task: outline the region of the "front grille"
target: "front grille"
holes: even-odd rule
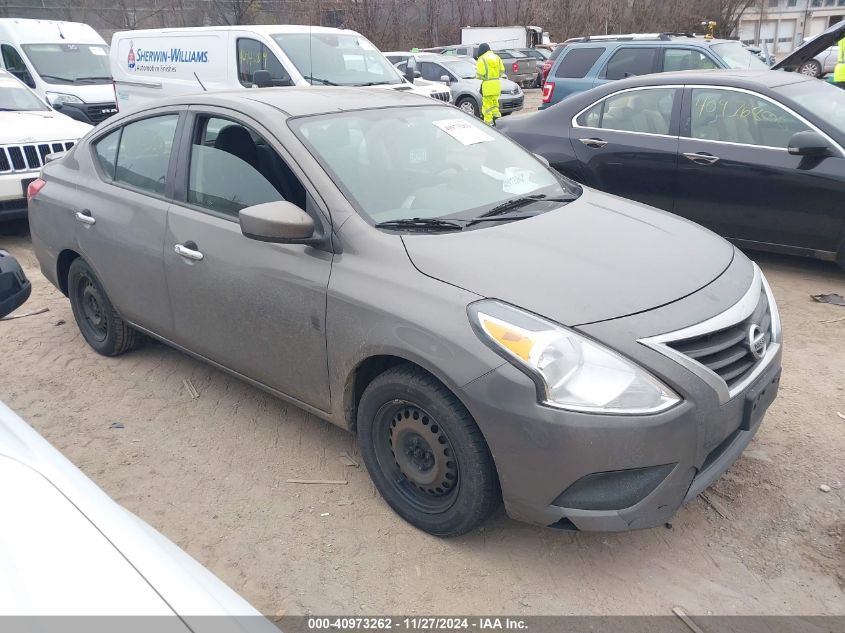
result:
[[[772,339],[772,319],[768,298],[765,290],[761,288],[758,302],[752,313],[744,320],[731,326],[696,337],[666,342],[667,346],[701,364],[720,376],[730,388],[741,382],[756,366],[760,361],[752,353],[749,341],[750,331],[755,324],[762,333],[767,348]]]
[[[99,123],[117,113],[116,105],[107,103],[108,104],[102,104],[90,105],[86,107],[86,112],[89,119],[95,124]]]
[[[46,160],[46,156],[51,153],[65,151],[71,149],[76,141],[61,141],[51,143],[16,145],[0,146],[0,174],[8,173],[36,171],[42,167]]]

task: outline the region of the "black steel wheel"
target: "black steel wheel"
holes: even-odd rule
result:
[[[68,274],[68,294],[75,319],[82,335],[93,349],[102,355],[113,356],[124,353],[137,345],[140,335],[123,320],[114,308],[101,284],[87,263],[78,257],[71,265]]]
[[[390,506],[401,516],[416,527],[438,536],[452,536],[464,533],[476,527],[498,506],[500,499],[498,479],[490,452],[480,430],[461,402],[441,383],[428,373],[412,365],[402,365],[388,370],[374,379],[363,392],[358,409],[358,438],[365,464],[378,490]]]

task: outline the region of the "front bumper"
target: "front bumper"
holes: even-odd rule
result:
[[[754,380],[727,400],[698,374],[667,356],[638,342],[640,332],[655,333],[683,322],[692,307],[703,317],[700,297],[692,296],[648,313],[579,328],[585,333],[606,343],[645,366],[684,398],[679,405],[658,414],[635,416],[588,414],[561,410],[538,404],[534,381],[508,362],[463,387],[462,398],[484,434],[496,463],[506,509],[512,518],[539,525],[590,531],[620,531],[658,526],[666,522],[682,504],[691,500],[723,474],[735,462],[756,433],[768,407],[776,395],[780,378],[782,349],[779,344],[764,360]],[[736,281],[729,273],[703,292],[708,303],[718,295],[739,299]]]
[[[499,104],[500,113],[511,113],[522,109],[524,105],[524,93],[521,93],[517,96],[508,95],[507,97],[500,97]]]
[[[65,103],[58,111],[67,116],[75,120],[92,125],[96,125],[117,113],[118,109],[116,103],[112,102],[104,102],[100,103]]]

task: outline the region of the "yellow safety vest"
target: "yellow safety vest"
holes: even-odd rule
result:
[[[834,75],[834,82],[839,83],[845,83],[845,37],[838,42],[838,62],[835,68]]]
[[[488,51],[477,59],[477,78],[482,80],[497,79],[503,76],[505,73],[504,65],[500,57],[491,51]]]

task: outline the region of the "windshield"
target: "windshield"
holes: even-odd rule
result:
[[[845,136],[845,91],[826,82],[816,80],[807,82],[800,82],[778,87],[774,90],[807,111],[812,115],[811,120],[815,119],[814,123],[824,126],[826,124],[832,128],[841,135]]]
[[[376,47],[363,36],[349,33],[297,33],[295,34],[277,34],[272,36],[300,73],[313,84],[362,85],[397,84],[404,83],[397,71]]]
[[[473,117],[455,109],[440,107],[416,107],[369,110],[301,118],[291,123],[292,128],[339,185],[360,213],[375,223],[421,218],[472,219],[510,200],[535,195],[551,198],[572,197],[581,194],[578,185],[559,177],[531,154]],[[531,205],[520,213],[544,211],[561,205],[547,202]]]
[[[476,66],[468,61],[462,60],[458,60],[454,61],[449,61],[441,63],[445,67],[457,77],[467,79],[475,79],[477,75]]]
[[[47,111],[49,109],[37,96],[15,79],[4,77],[0,77],[0,111]]]
[[[739,42],[727,42],[726,43],[714,44],[711,49],[715,54],[721,58],[728,68],[733,69],[768,69],[768,65],[762,60]]]
[[[28,44],[21,46],[40,77],[48,83],[111,83],[111,78],[109,66],[108,47],[104,45],[78,44]]]

